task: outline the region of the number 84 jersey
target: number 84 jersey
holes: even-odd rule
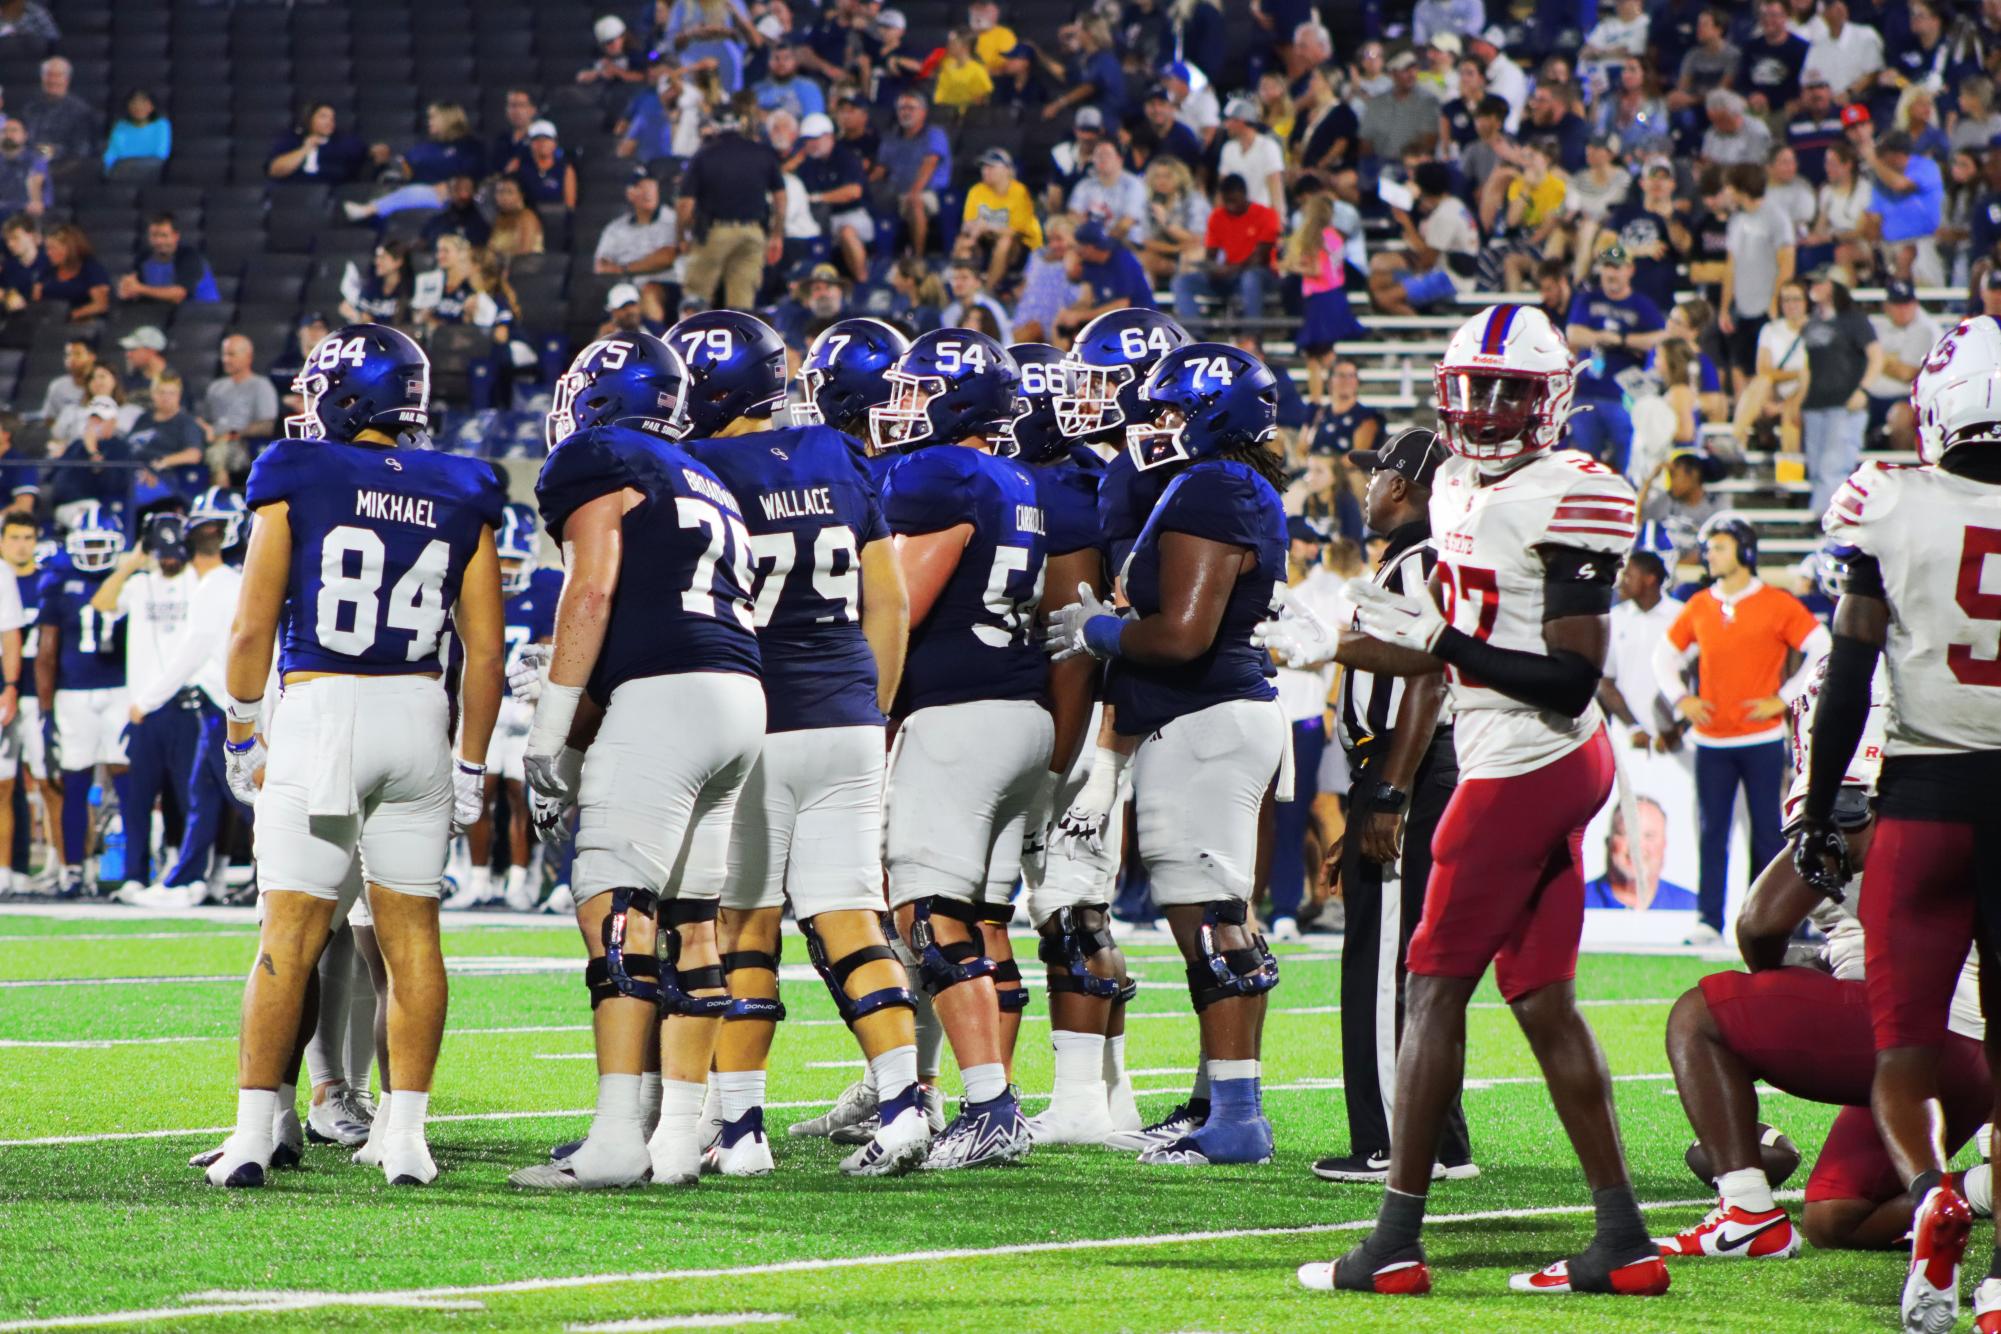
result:
[[[280,670],[367,675],[437,672],[441,636],[483,529],[499,526],[507,496],[490,467],[480,460],[420,450],[308,440],[273,441],[252,466],[245,499],[250,509],[286,502],[292,547],[289,583],[280,622]]]
[[[1557,547],[1602,554],[1609,574],[1630,550],[1636,534],[1634,492],[1622,476],[1583,454],[1566,450],[1537,456],[1500,479],[1484,484],[1475,462],[1456,455],[1438,467],[1430,505],[1441,610],[1454,629],[1501,648],[1540,654],[1547,652],[1543,634],[1546,567],[1538,548]],[[1595,709],[1576,719],[1534,708],[1488,687],[1450,665],[1446,674],[1462,778],[1500,778],[1535,770],[1584,744],[1601,724]]]
[[[1822,522],[1834,541],[1877,559],[1891,615],[1886,649],[1892,703],[1885,758],[2001,750],[2001,486],[1980,483],[1931,466],[1899,466],[1870,461],[1859,469],[1838,490]]]

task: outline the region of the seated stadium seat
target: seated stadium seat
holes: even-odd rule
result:
[[[296,309],[313,264],[312,258],[304,254],[274,254],[253,258],[244,270],[241,300],[245,303],[273,303]]]

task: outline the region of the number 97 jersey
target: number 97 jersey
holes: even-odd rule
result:
[[[1877,559],[1891,616],[1886,653],[1891,682],[1892,714],[1884,750],[1885,758],[2001,750],[2001,486],[1983,484],[1931,466],[1910,467],[1871,462],[1858,469],[1836,493],[1822,524],[1834,541]]]
[[[269,445],[252,467],[246,490],[250,510],[286,502],[292,547],[289,583],[280,622],[280,670],[369,675],[437,672],[441,636],[483,529],[499,526],[507,496],[490,467],[480,460],[426,451],[310,440],[278,440]]]

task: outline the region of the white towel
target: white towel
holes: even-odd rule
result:
[[[353,774],[353,748],[356,717],[356,679],[350,676],[330,676],[312,682],[314,736],[312,754],[313,774],[309,784],[308,815],[312,817],[344,817],[358,814],[358,803]]]

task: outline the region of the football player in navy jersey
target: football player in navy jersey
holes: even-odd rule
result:
[[[499,900],[515,911],[532,911],[538,898],[529,882],[530,861],[529,818],[522,763],[533,707],[508,687],[502,701],[489,749],[482,818],[466,831],[471,865],[466,885],[443,906],[461,909]],[[559,570],[536,567],[540,527],[534,507],[521,503],[506,504],[496,543],[504,602],[503,617],[508,672],[512,674],[529,644],[546,644],[551,638],[563,578]],[[501,892],[493,893],[490,881],[492,841],[498,831],[506,841],[510,861]],[[501,832],[494,828],[494,798],[502,782],[507,785],[509,828]]]
[[[781,917],[788,897],[812,958],[868,1060],[879,1102],[878,1131],[841,1164],[849,1175],[897,1175],[921,1163],[933,1138],[918,1084],[912,996],[904,966],[885,940],[881,837],[885,708],[896,693],[908,634],[903,576],[857,440],[825,424],[773,429],[770,414],[784,397],[786,351],[777,333],[752,316],[722,309],[691,316],[667,335],[688,365],[692,449],[741,501],[754,559],[754,612],[767,699],[765,744],[737,808],[719,933],[732,1003],[715,1059],[721,1132],[707,1162],[726,1175],[762,1174],[773,1166],[763,1127],[765,1069],[776,1023],[784,1014],[777,986]],[[847,387],[823,378],[814,388],[815,407],[833,407]],[[839,359],[821,340],[816,371]]]
[[[1084,653],[1120,664],[1107,686],[1118,732],[1141,739],[1132,766],[1140,856],[1185,960],[1210,1080],[1211,1105],[1201,1127],[1141,1152],[1144,1164],[1262,1163],[1271,1157],[1271,1129],[1261,1110],[1258,1057],[1266,995],[1277,982],[1276,962],[1246,919],[1255,880],[1260,811],[1287,754],[1287,726],[1277,706],[1271,660],[1250,638],[1286,581],[1287,537],[1278,486],[1284,481],[1281,460],[1266,446],[1276,427],[1276,381],[1265,364],[1231,346],[1198,342],[1162,357],[1142,389],[1141,406],[1151,420],[1128,424],[1129,451],[1142,473],[1166,469],[1172,477],[1127,559],[1123,582],[1134,619],[1114,615],[1088,588],[1050,622],[1047,644],[1058,661]]]
[[[411,447],[428,425],[429,362],[420,348],[398,330],[363,323],[333,332],[314,349],[293,385],[303,409],[254,463],[247,488],[253,524],[228,652],[225,760],[232,792],[254,805],[263,927],[243,1006],[236,1129],[205,1173],[215,1186],[261,1186],[271,1157],[275,1093],[293,1056],[308,984],[337,915],[363,888],[352,872],[359,852],[376,931],[391,982],[388,1029],[395,1070],[375,1148],[390,1184],[422,1185],[436,1178],[423,1127],[447,1002],[437,903],[450,838],[477,817],[486,751],[502,686],[501,596],[493,539],[505,496],[485,463]],[[449,617],[462,643],[461,734],[456,767],[438,653]],[[282,701],[259,723],[276,642]]]
[[[579,926],[591,957],[584,977],[591,993],[600,1079],[595,1117],[585,1141],[560,1162],[526,1167],[509,1177],[515,1185],[561,1189],[638,1184],[690,1184],[699,1179],[702,1149],[697,1123],[728,995],[715,932],[737,797],[758,756],[766,718],[749,578],[753,553],[741,508],[727,487],[679,443],[689,433],[685,366],[676,348],[647,333],[611,335],[584,348],[558,383],[548,429],[555,444],[536,487],[543,518],[564,552],[566,571],[547,682],[542,688],[523,761],[528,782],[545,806],[579,806],[572,884]],[[646,1123],[657,1104],[657,1124],[649,1141]],[[672,726],[670,744],[660,745],[663,721]]]
[[[36,686],[50,771],[60,768],[63,799],[60,828],[62,872],[57,897],[74,898],[85,892],[83,863],[88,855],[91,809],[88,796],[98,764],[106,765],[121,789],[126,760],[124,733],[128,720],[122,615],[96,611],[90,601],[125,549],[124,534],[116,516],[93,501],[79,512],[64,542],[67,559],[44,573],[40,584]]]
[[[894,709],[900,723],[890,758],[885,810],[889,895],[901,938],[952,1044],[965,1083],[960,1112],[924,1160],[926,1169],[960,1168],[1023,1157],[1031,1143],[1008,1076],[1009,1042],[1020,1008],[1028,999],[1005,936],[1025,833],[1036,805],[1047,798],[1053,727],[1041,700],[1047,672],[1034,651],[1033,626],[1043,584],[1044,522],[1032,474],[1016,461],[997,456],[1019,411],[1020,370],[997,340],[975,332],[950,328],[920,336],[888,374],[893,397],[870,414],[876,448],[903,452],[883,491],[884,511],[897,540],[910,603],[910,644]]]

